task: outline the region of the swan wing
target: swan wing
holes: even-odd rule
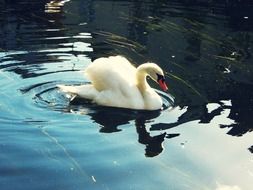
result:
[[[114,90],[118,89],[123,86],[126,90],[128,88],[127,87],[135,85],[136,73],[136,69],[126,58],[119,56],[110,56],[112,57],[105,58],[101,58],[97,59],[91,64],[87,68],[85,71],[86,76],[89,78],[95,88],[99,91],[106,90],[110,90],[108,89]]]

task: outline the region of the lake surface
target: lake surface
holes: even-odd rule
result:
[[[5,0],[0,2],[0,96],[0,190],[40,190],[44,189],[67,190],[141,190],[251,190],[253,186],[253,62],[252,56],[253,40],[253,5],[249,1],[245,3],[234,1],[228,1],[219,3],[200,1],[125,1],[79,0],[45,1]],[[163,111],[146,112],[102,107],[79,100],[72,101],[70,97],[56,89],[57,84],[75,85],[90,82],[83,76],[82,72],[95,58],[119,54],[126,57],[136,66],[144,62],[151,61],[161,66],[166,73],[166,80],[169,86],[168,94],[157,91],[163,97],[164,107]],[[156,84],[150,83],[153,88],[157,88]]]

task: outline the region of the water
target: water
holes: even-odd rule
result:
[[[224,3],[185,1],[83,1],[79,0],[63,1],[6,1],[0,2],[0,84],[1,88],[0,113],[0,185],[3,190],[36,189],[110,189],[114,190],[140,189],[183,190],[187,189],[234,190],[251,190],[253,183],[253,142],[252,137],[253,79],[252,54],[253,24],[252,3],[241,4],[234,1]],[[56,84],[79,84],[89,82],[81,72],[97,57],[121,54],[137,65],[147,61],[157,62],[165,71],[169,88],[169,94],[158,93],[163,97],[164,107],[163,111],[148,112],[100,107],[81,100],[70,101],[70,98],[56,88]],[[157,84],[151,84],[155,89]]]

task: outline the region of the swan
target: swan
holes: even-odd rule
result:
[[[111,56],[109,57],[105,57],[99,58],[93,61],[85,70],[85,74],[87,78],[91,81],[91,84],[87,84],[83,85],[75,86],[57,85],[60,90],[66,93],[72,94],[76,96],[90,100],[94,103],[103,106],[115,107],[132,109],[139,110],[158,110],[162,108],[162,98],[158,95],[154,89],[150,87],[146,80],[147,75],[148,76],[159,84],[162,90],[166,91],[168,88],[165,82],[164,74],[161,68],[157,64],[153,63],[145,63],[141,65],[136,68],[123,56]]]

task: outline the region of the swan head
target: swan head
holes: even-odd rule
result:
[[[145,74],[149,76],[155,81],[158,83],[162,90],[167,91],[168,89],[167,85],[166,84],[163,70],[156,64],[154,63],[147,63],[140,65],[138,68],[139,71],[144,73]]]

